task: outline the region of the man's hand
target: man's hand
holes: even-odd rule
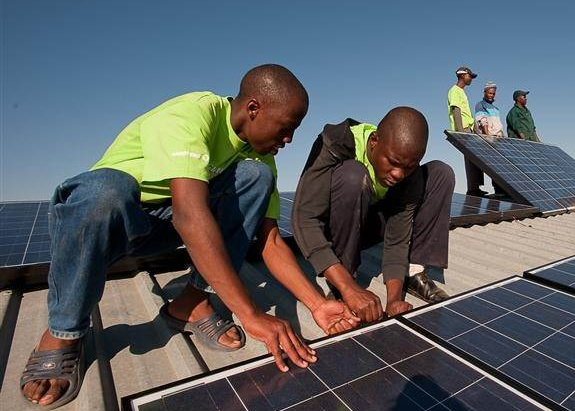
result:
[[[384,314],[380,298],[373,293],[358,286],[354,286],[344,291],[340,290],[344,301],[349,307],[355,313],[365,322],[372,322],[383,318]]]
[[[361,319],[352,313],[352,312],[346,304],[340,301],[330,300],[325,300],[324,302],[312,311],[313,318],[318,326],[327,334],[333,334],[342,332],[356,327],[360,323]]]
[[[413,309],[413,306],[409,303],[405,301],[392,301],[387,303],[386,308],[386,314],[391,317],[405,312]]]
[[[293,331],[288,322],[264,313],[257,313],[244,320],[240,320],[246,332],[252,337],[262,342],[266,345],[268,352],[273,355],[277,366],[282,372],[287,372],[289,368],[282,357],[282,351],[286,353],[290,360],[299,367],[304,368],[316,361],[315,351],[311,349],[304,343],[300,339]]]

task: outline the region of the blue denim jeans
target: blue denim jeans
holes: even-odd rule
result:
[[[126,255],[137,256],[151,255],[175,249],[183,243],[171,222],[172,210],[170,203],[159,205],[141,204],[138,182],[129,174],[114,169],[100,169],[87,172],[67,180],[56,189],[50,205],[50,227],[52,260],[48,280],[49,286],[48,301],[49,319],[48,324],[51,334],[55,337],[65,339],[78,339],[86,333],[90,324],[90,313],[103,294],[107,269],[113,262]],[[210,208],[220,228],[232,264],[236,271],[240,270],[250,244],[265,214],[274,184],[274,179],[270,169],[263,163],[251,160],[243,160],[231,166],[209,183]],[[211,288],[197,272],[193,272],[190,281],[197,288],[210,292]]]

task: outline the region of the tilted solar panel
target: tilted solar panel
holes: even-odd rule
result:
[[[557,199],[562,197],[555,197],[530,177],[536,175],[541,168],[534,165],[532,160],[527,159],[516,150],[508,149],[506,153],[513,156],[508,158],[494,147],[489,141],[503,141],[501,147],[514,147],[511,143],[507,145],[506,141],[514,140],[523,142],[523,140],[490,137],[486,139],[476,134],[445,131],[448,140],[475,164],[491,177],[499,185],[518,202],[529,204],[539,208],[542,213],[549,214],[565,212],[567,207]],[[551,174],[541,175],[540,181],[551,179]],[[549,181],[548,186],[554,184]],[[513,161],[520,163],[515,165]],[[566,191],[561,193],[566,195]],[[526,174],[528,170],[530,174]]]
[[[158,411],[200,409],[204,411],[268,411],[277,410],[306,411],[351,411],[410,410],[456,411],[472,409],[478,411],[510,410],[523,411],[545,409],[542,405],[470,364],[433,342],[392,319],[365,329],[327,339],[312,345],[317,353],[318,361],[307,369],[300,369],[293,365],[288,373],[280,373],[270,358],[253,361],[202,377],[189,379],[122,399],[123,411]]]
[[[575,410],[575,297],[518,277],[514,277],[499,283],[405,315],[404,321],[446,347],[453,350],[517,387],[524,392],[546,403],[555,409]]]
[[[566,208],[575,208],[575,175],[574,160],[557,147],[549,146],[545,144],[518,139],[508,138],[498,138],[486,136],[481,136],[501,154]]]
[[[561,289],[567,292],[575,294],[575,256],[569,257],[540,267],[525,271],[524,276],[535,281],[557,288]],[[573,353],[575,356],[575,351]]]

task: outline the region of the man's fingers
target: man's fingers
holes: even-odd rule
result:
[[[293,331],[290,326],[287,330],[287,334],[300,357],[305,361],[309,363],[310,362],[314,362],[318,359],[315,356],[315,352],[304,343],[301,340]]]
[[[352,324],[355,322],[355,323],[359,323],[361,320],[349,307],[345,304],[344,303],[343,316],[348,322]]]
[[[280,342],[282,350],[284,351],[292,362],[301,368],[307,368],[308,364],[300,355],[287,335],[285,334],[280,336]]]
[[[275,342],[269,344],[268,347],[268,351],[273,355],[276,365],[280,371],[285,372],[289,371],[289,368],[282,357],[282,350],[281,350],[277,341],[273,341]]]

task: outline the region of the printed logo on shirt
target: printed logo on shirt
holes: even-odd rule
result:
[[[172,152],[171,155],[173,157],[186,157],[190,158],[199,159],[205,162],[209,162],[209,155],[205,154],[196,153],[188,151],[179,151],[177,152]]]

